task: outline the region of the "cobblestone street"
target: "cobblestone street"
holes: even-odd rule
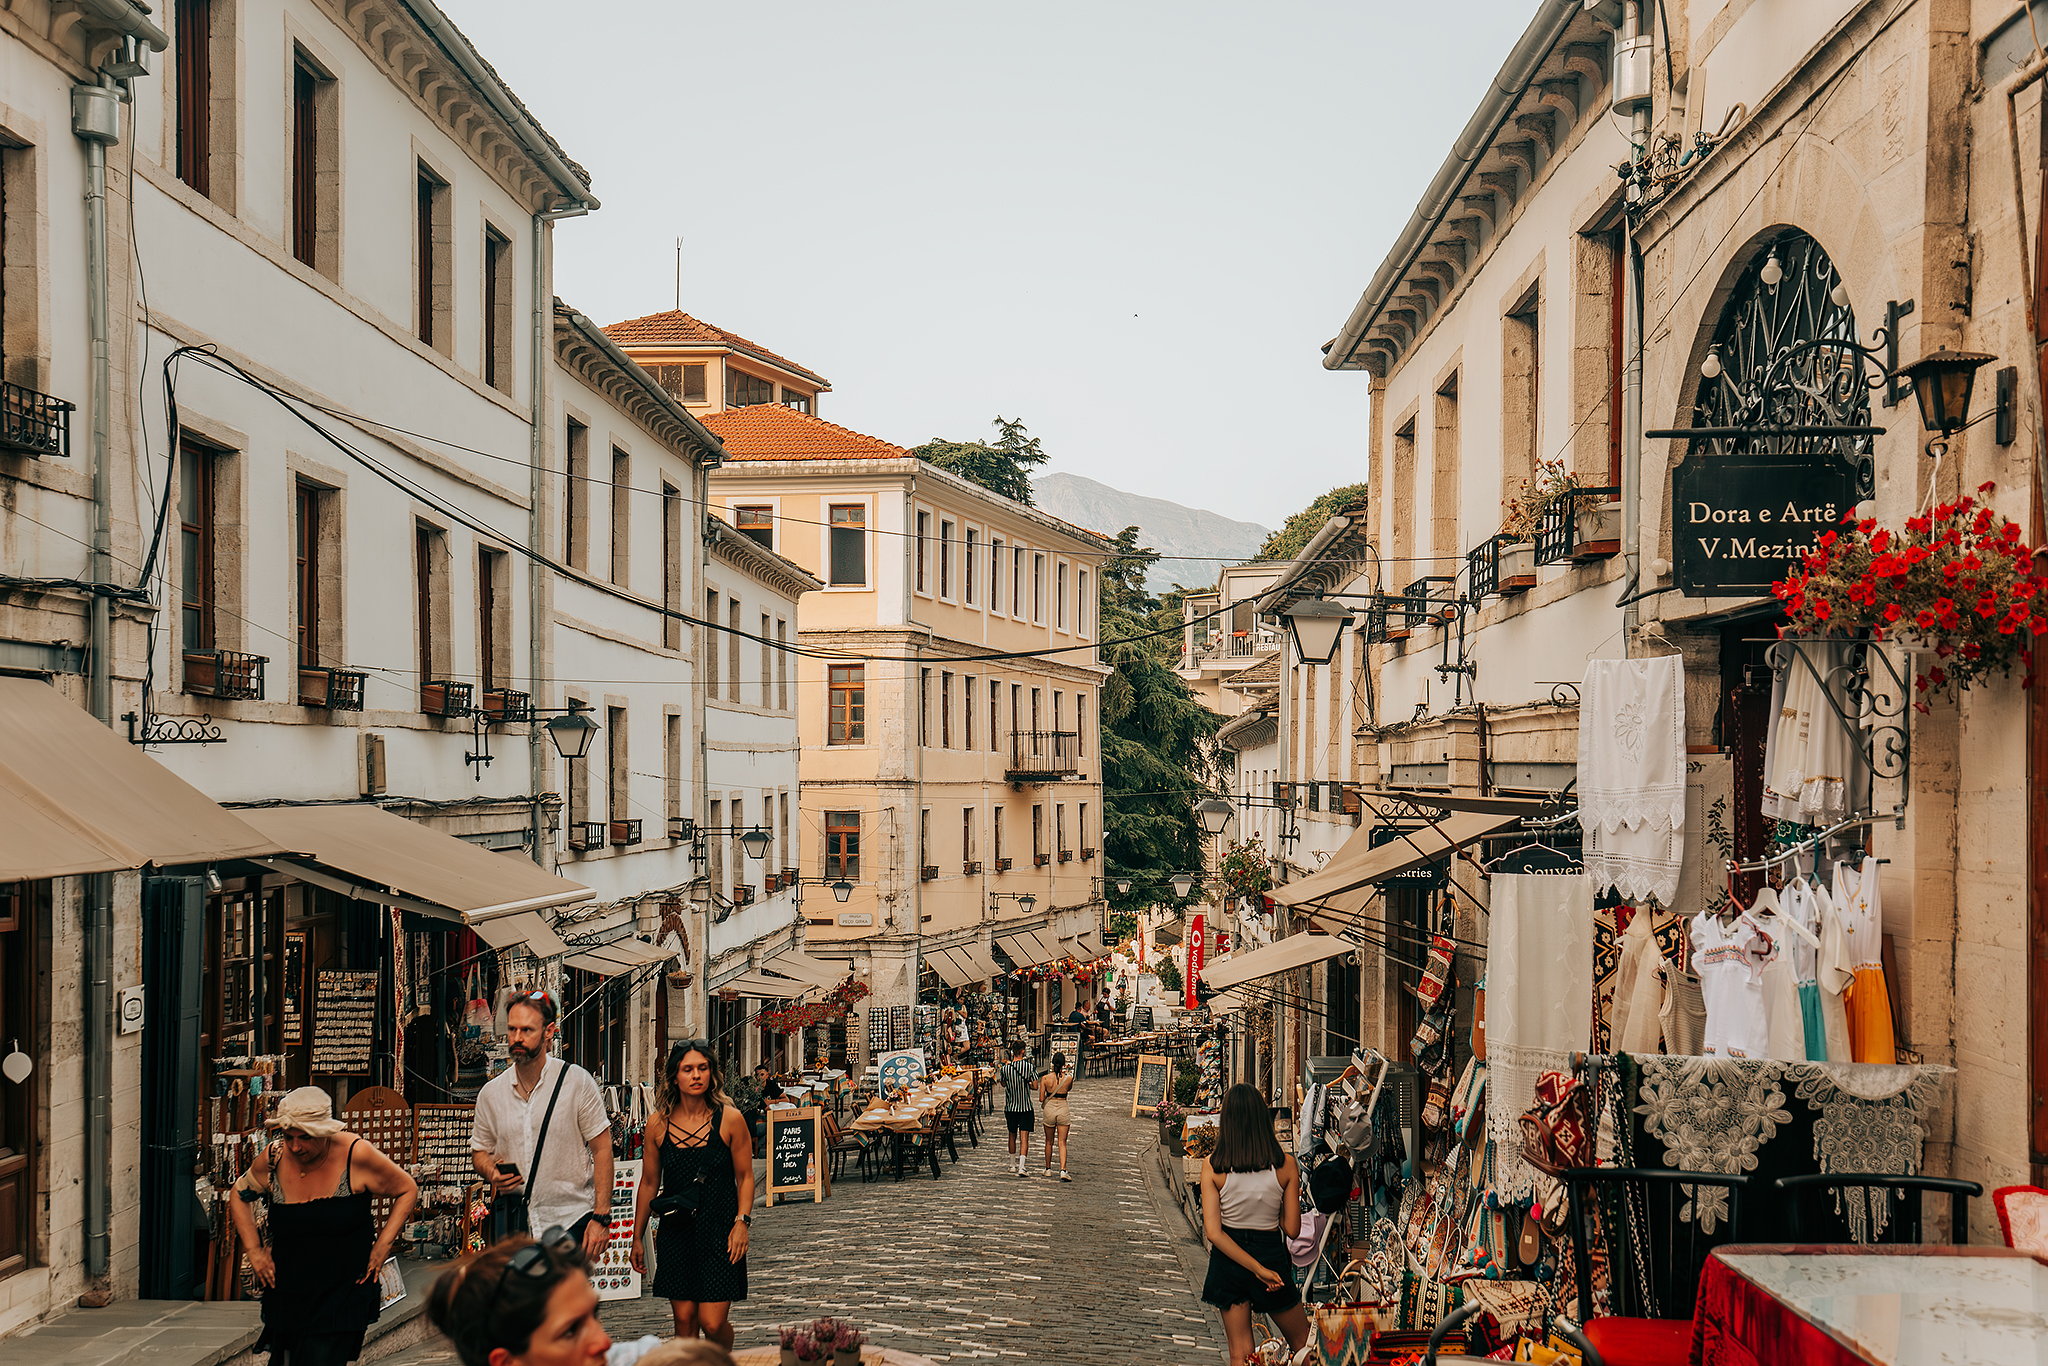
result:
[[[739,1347],[772,1344],[777,1325],[829,1314],[853,1320],[875,1343],[946,1361],[999,1357],[1050,1363],[1143,1363],[1147,1366],[1206,1366],[1221,1359],[1223,1343],[1218,1317],[1197,1298],[1205,1251],[1167,1199],[1154,1156],[1157,1130],[1148,1118],[1129,1118],[1130,1080],[1095,1078],[1075,1084],[1070,1184],[1044,1178],[1035,1134],[1030,1178],[1019,1180],[1006,1150],[1001,1113],[985,1118],[980,1148],[961,1138],[958,1164],[941,1159],[944,1177],[911,1176],[864,1185],[852,1171],[824,1203],[758,1208],[749,1262],[751,1298],[734,1309]],[[671,1331],[668,1304],[652,1297],[605,1305],[604,1324],[618,1340]],[[436,1344],[395,1359],[394,1366],[421,1366],[453,1359]]]

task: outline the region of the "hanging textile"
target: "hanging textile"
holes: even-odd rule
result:
[[[402,1094],[405,1086],[405,1060],[404,1027],[413,1015],[412,980],[407,964],[408,937],[403,926],[403,911],[389,907],[391,956],[390,975],[394,997],[394,1026],[391,1031],[392,1068],[390,1085]]]
[[[1845,686],[1850,642],[1829,642],[1802,645],[1806,660],[1795,654],[1778,682],[1774,679],[1774,703],[1767,740],[1762,812],[1766,817],[1811,825],[1830,825],[1865,807],[1870,772],[1842,719],[1850,707]]]
[[[1662,1035],[1661,1012],[1663,989],[1656,970],[1659,959],[1659,942],[1652,929],[1652,913],[1640,908],[1628,921],[1612,989],[1611,1051],[1631,1053],[1653,1053],[1659,1051]]]
[[[1861,864],[1845,863],[1836,866],[1834,904],[1842,919],[1853,975],[1846,999],[1850,1040],[1855,1062],[1890,1064],[1897,1062],[1889,989],[1882,963],[1882,922],[1877,860],[1867,857]]]
[[[1530,1198],[1536,1177],[1523,1161],[1520,1117],[1533,1101],[1538,1079],[1547,1071],[1569,1071],[1571,1051],[1589,1048],[1593,991],[1593,916],[1591,881],[1585,876],[1495,874],[1492,880],[1486,1011],[1489,1104],[1485,1107],[1487,1132],[1496,1149],[1495,1191],[1502,1201]]]
[[[1595,891],[1614,886],[1626,897],[1670,903],[1675,899],[1684,843],[1685,789],[1683,670],[1677,655],[1653,659],[1593,660],[1582,680],[1577,769],[1585,869]]]

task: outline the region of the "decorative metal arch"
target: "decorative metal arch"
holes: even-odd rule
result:
[[[1712,345],[1722,373],[1703,380],[1694,409],[1694,426],[1702,428],[1796,428],[1799,434],[1764,431],[1748,437],[1695,439],[1692,449],[1716,454],[1736,452],[1833,456],[1847,464],[1860,464],[1871,449],[1870,435],[1823,436],[1810,433],[1816,427],[1866,428],[1870,425],[1872,381],[1865,371],[1872,349],[1859,343],[1854,310],[1837,299],[1842,278],[1823,248],[1807,234],[1794,230],[1773,238],[1741,274],[1717,321]],[[1774,259],[1783,276],[1774,286],[1763,281],[1764,269]]]

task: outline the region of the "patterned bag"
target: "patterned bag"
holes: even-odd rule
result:
[[[1385,1294],[1373,1282],[1373,1271],[1366,1263],[1355,1260],[1348,1263],[1338,1278],[1335,1301],[1312,1306],[1316,1366],[1365,1366],[1370,1359],[1375,1335],[1390,1325],[1391,1313]]]

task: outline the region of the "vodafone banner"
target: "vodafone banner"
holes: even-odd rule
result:
[[[1205,931],[1205,917],[1198,913],[1190,917],[1185,938],[1187,949],[1187,970],[1184,976],[1184,1007],[1191,1010],[1196,1007],[1196,996],[1195,983],[1204,965]]]

